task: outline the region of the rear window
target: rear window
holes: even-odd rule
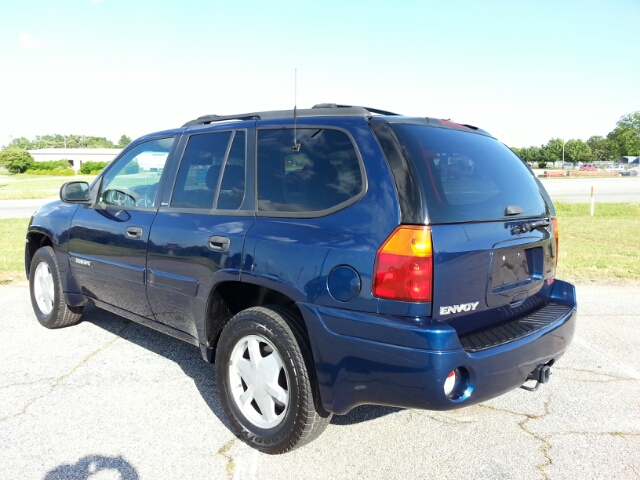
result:
[[[543,215],[548,211],[542,194],[530,171],[517,156],[497,140],[481,135],[454,130],[416,125],[393,124],[392,127],[397,133],[414,163],[426,198],[430,223],[464,222]],[[505,211],[509,206],[521,208],[523,212],[507,218]]]

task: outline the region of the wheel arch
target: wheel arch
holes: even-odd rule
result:
[[[26,235],[25,250],[25,271],[27,279],[29,280],[31,263],[33,256],[38,249],[46,246],[50,246],[55,249],[53,241],[53,235],[48,230],[30,229]]]
[[[258,306],[278,305],[288,307],[296,313],[295,318],[298,325],[301,329],[310,345],[309,335],[301,312],[293,298],[286,294],[276,289],[257,283],[242,281],[226,281],[218,284],[210,292],[205,315],[205,328],[206,344],[202,354],[208,362],[213,363],[216,347],[223,328],[234,315],[245,309]]]
[[[55,241],[56,237],[52,232],[44,228],[31,226],[26,236],[25,247],[25,272],[28,281],[30,277],[32,260],[35,253],[41,248],[49,246],[53,249],[58,263],[58,267],[66,303],[70,306],[78,307],[84,305],[88,302],[87,298],[83,295],[79,293],[80,291],[74,280],[68,267],[68,256],[66,251]]]

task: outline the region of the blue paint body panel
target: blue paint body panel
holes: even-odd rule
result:
[[[552,298],[567,305],[570,311],[547,328],[532,335],[482,352],[470,353],[461,348],[455,329],[433,319],[393,319],[383,316],[349,313],[306,304],[300,306],[310,333],[323,404],[327,410],[343,414],[360,404],[375,404],[435,410],[447,410],[484,401],[509,391],[523,384],[537,365],[559,360],[572,341],[576,322],[576,301],[574,287],[564,282],[555,281]],[[443,386],[448,373],[459,367],[465,367],[470,373],[471,395],[463,401],[455,401],[444,394]]]

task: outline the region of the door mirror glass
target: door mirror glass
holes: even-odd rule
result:
[[[63,184],[60,191],[60,196],[61,200],[67,203],[86,203],[90,201],[89,183],[82,181],[75,181]]]

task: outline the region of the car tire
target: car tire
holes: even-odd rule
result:
[[[65,302],[59,271],[53,248],[48,246],[38,249],[32,259],[29,278],[30,294],[33,309],[40,324],[49,329],[62,328],[78,323],[81,318],[83,307],[70,307]]]
[[[253,307],[240,312],[232,318],[222,331],[216,350],[215,369],[221,402],[235,435],[252,447],[267,454],[280,454],[307,444],[319,436],[330,422],[332,415],[324,410],[321,405],[309,342],[300,325],[301,320],[298,314],[289,307],[275,306]]]

